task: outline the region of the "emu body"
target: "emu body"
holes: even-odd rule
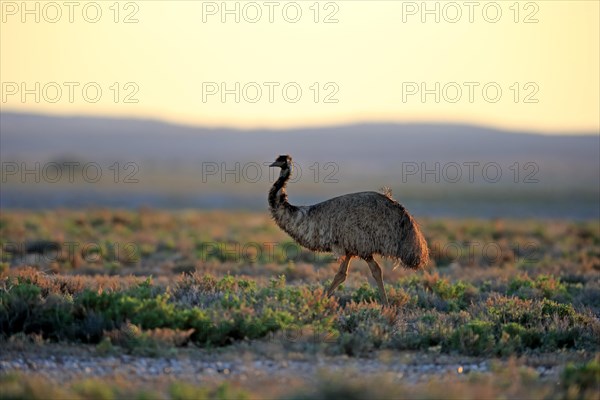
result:
[[[331,295],[340,284],[345,281],[350,262],[353,257],[359,257],[366,261],[378,286],[382,302],[387,306],[388,302],[384,287],[382,270],[373,257],[376,254],[396,260],[408,268],[417,269],[423,267],[428,261],[428,251],[427,244],[416,222],[403,206],[387,195],[375,192],[361,192],[344,195],[310,206],[293,206],[287,200],[286,185],[292,174],[292,161],[290,156],[282,155],[270,166],[282,168],[279,178],[274,184],[269,193],[269,207],[273,218],[279,227],[287,233],[300,245],[314,251],[333,252],[341,256],[341,266],[326,294]]]

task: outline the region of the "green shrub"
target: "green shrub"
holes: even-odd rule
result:
[[[392,308],[382,310],[379,303],[351,303],[348,308],[347,313],[340,315],[336,322],[335,328],[339,331],[339,336],[337,344],[339,350],[344,353],[352,356],[361,355],[365,355],[371,351],[390,346],[392,337],[395,331],[395,325],[396,313]]]
[[[445,351],[458,351],[463,354],[472,355],[480,355],[492,353],[496,343],[493,330],[494,326],[491,322],[478,320],[473,320],[455,330],[447,342],[442,343],[442,346]]]
[[[571,297],[568,292],[567,287],[560,279],[550,275],[539,275],[534,281],[526,274],[515,277],[510,281],[507,293],[510,295],[515,295],[523,299],[530,299],[543,298],[563,302],[570,301]]]
[[[454,329],[446,314],[442,314],[436,311],[431,311],[419,317],[414,321],[407,321],[407,325],[402,329],[396,331],[392,337],[391,347],[400,350],[408,349],[413,350],[425,350],[439,345],[450,337]]]
[[[0,326],[2,334],[8,336],[14,333],[21,332],[26,334],[33,333],[42,333],[46,338],[57,339],[63,339],[69,337],[71,332],[73,319],[72,309],[73,305],[69,299],[57,294],[52,294],[42,299],[40,288],[30,283],[19,283],[7,290],[0,292]]]
[[[572,363],[567,364],[567,365],[562,373],[562,384],[564,389],[576,388],[576,391],[583,395],[584,393],[588,392],[594,396],[600,386],[600,356],[596,356],[596,358],[586,363],[576,365]]]
[[[379,296],[378,289],[373,287],[366,282],[353,292],[352,296],[352,300],[358,303],[363,302],[375,302],[379,300]]]

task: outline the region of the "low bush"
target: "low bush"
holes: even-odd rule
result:
[[[119,290],[86,289],[69,292],[64,285],[57,285],[52,276],[36,276],[27,271],[27,280],[18,275],[4,278],[0,292],[0,333],[4,338],[17,334],[38,335],[45,340],[68,340],[87,343],[99,343],[104,339],[133,352],[153,354],[160,348],[172,349],[192,342],[199,346],[224,346],[239,341],[265,338],[273,333],[310,326],[317,332],[326,332],[337,340],[328,346],[330,351],[355,356],[362,356],[379,349],[426,349],[437,346],[442,352],[470,355],[492,355],[507,356],[533,350],[554,351],[565,348],[598,350],[600,341],[600,324],[592,315],[579,312],[571,305],[546,298],[526,298],[494,292],[483,293],[463,281],[452,283],[438,275],[415,276],[389,287],[391,307],[381,308],[377,288],[364,285],[353,291],[352,298],[340,306],[334,297],[327,297],[320,287],[287,285],[283,276],[260,285],[254,281],[228,275],[218,279],[209,275],[192,274],[180,277],[172,288],[159,285],[148,279],[126,286]],[[507,291],[519,290],[533,282],[520,277],[525,284],[513,284]],[[531,285],[549,281],[544,278]]]

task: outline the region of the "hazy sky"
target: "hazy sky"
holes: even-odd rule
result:
[[[112,1],[26,2],[1,1],[2,20],[0,36],[2,97],[2,110],[71,114],[84,114],[159,118],[179,123],[243,127],[284,127],[371,121],[407,121],[460,122],[548,132],[600,130],[599,1],[428,1],[425,6],[422,1],[249,2],[151,1],[117,2]]]

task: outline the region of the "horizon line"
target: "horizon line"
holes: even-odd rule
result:
[[[309,130],[374,125],[386,125],[409,126],[413,125],[430,126],[447,126],[481,128],[511,134],[526,134],[542,136],[564,136],[575,137],[600,135],[600,131],[588,130],[584,131],[580,130],[545,131],[528,128],[510,128],[500,127],[495,125],[463,121],[464,122],[450,121],[431,121],[417,119],[404,121],[390,120],[362,120],[343,122],[319,123],[282,127],[259,126],[249,127],[242,127],[234,125],[225,125],[205,124],[188,122],[166,118],[129,115],[115,115],[107,114],[103,115],[70,113],[53,113],[0,109],[0,115],[5,114],[63,119],[73,119],[122,120],[151,122],[182,127],[217,130],[227,130],[243,132],[268,131],[286,131]]]

